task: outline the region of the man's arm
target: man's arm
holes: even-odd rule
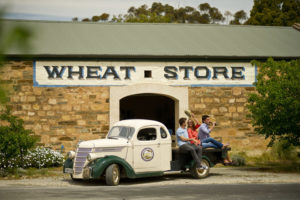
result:
[[[185,141],[195,141],[193,142],[198,143],[198,141],[193,138],[186,138],[182,136],[179,136],[180,140]]]
[[[208,135],[211,131],[211,129],[210,129],[205,126],[200,126],[200,128],[201,132],[202,132]]]

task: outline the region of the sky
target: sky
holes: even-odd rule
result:
[[[1,8],[5,7],[6,14],[4,18],[15,19],[40,20],[69,21],[74,17],[78,17],[79,19],[90,18],[95,15],[100,15],[104,12],[110,14],[110,16],[121,14],[126,14],[128,9],[132,6],[137,7],[145,4],[150,8],[153,2],[158,2],[171,5],[176,8],[181,7],[190,6],[196,8],[202,3],[209,3],[213,7],[218,8],[223,14],[227,10],[234,14],[236,11],[243,10],[247,12],[248,16],[253,5],[253,0],[0,0],[0,6]]]

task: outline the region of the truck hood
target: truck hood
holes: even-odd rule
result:
[[[128,140],[126,139],[120,138],[116,138],[118,139],[102,139],[92,140],[80,142],[79,147],[82,148],[88,148],[105,147],[121,147],[128,146]]]

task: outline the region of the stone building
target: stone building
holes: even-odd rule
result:
[[[173,134],[178,126],[178,118],[185,116],[184,110],[190,109],[200,121],[202,114],[209,114],[218,124],[211,135],[229,144],[237,151],[245,151],[251,154],[257,154],[266,149],[267,141],[253,131],[246,107],[248,94],[255,91],[253,84],[256,80],[257,66],[251,65],[251,60],[266,60],[269,56],[278,59],[294,59],[300,57],[300,32],[290,27],[237,26],[174,24],[122,24],[66,22],[16,21],[6,20],[3,25],[7,29],[17,26],[27,26],[34,34],[30,41],[31,45],[30,57],[26,57],[16,49],[6,53],[9,60],[2,69],[1,79],[10,92],[10,102],[14,114],[24,119],[26,129],[32,129],[40,138],[40,144],[57,149],[63,145],[67,151],[75,148],[78,141],[105,137],[111,125],[115,122],[123,119],[138,118],[153,119],[163,122]]]

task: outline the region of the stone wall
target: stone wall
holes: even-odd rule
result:
[[[66,151],[74,149],[78,141],[92,139],[101,138],[106,135],[109,128],[109,87],[57,87],[49,88],[33,87],[33,65],[31,61],[21,62],[12,61],[7,63],[1,70],[1,81],[9,91],[10,95],[10,104],[12,107],[12,114],[22,118],[25,122],[25,128],[33,130],[36,135],[40,137],[40,145],[44,145],[60,151],[62,145],[64,145]]]
[[[33,130],[36,135],[40,137],[40,144],[59,150],[63,144],[66,151],[73,150],[79,140],[87,140],[101,138],[105,137],[109,128],[109,87],[33,87],[33,63],[30,61],[10,61],[1,70],[1,82],[8,90],[10,94],[10,102],[13,114],[22,118],[25,122],[25,128]],[[259,154],[266,149],[267,141],[261,136],[255,134],[248,118],[246,105],[247,101],[247,93],[256,91],[254,87],[191,87],[189,90],[189,107],[200,121],[203,114],[208,114],[217,121],[218,125],[212,133],[212,136],[220,140],[224,143],[230,143],[234,151],[245,151],[250,154]]]
[[[248,111],[246,107],[248,94],[255,91],[255,87],[206,87],[198,88],[194,87],[189,89],[189,106],[191,111],[195,114],[200,123],[202,115],[206,114],[210,116],[213,120],[217,122],[217,125],[214,129],[211,134],[212,137],[216,138],[224,143],[229,143],[234,151],[244,151],[251,155],[260,154],[265,150],[268,143],[263,136],[260,136],[255,133],[251,124],[251,120],[247,117]]]

